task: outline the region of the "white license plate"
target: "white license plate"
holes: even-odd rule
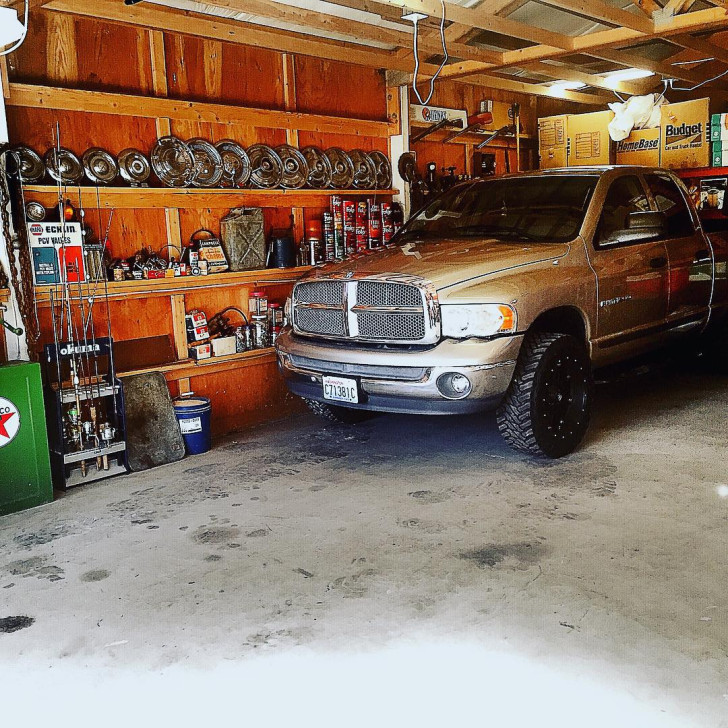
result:
[[[323,376],[323,394],[325,399],[330,400],[349,403],[358,403],[358,394],[357,381],[353,379],[329,376]]]

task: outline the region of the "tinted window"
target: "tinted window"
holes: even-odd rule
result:
[[[658,209],[666,215],[667,237],[671,238],[684,237],[694,234],[694,225],[689,210],[677,185],[670,177],[656,174],[652,174],[645,177],[655,200]]]
[[[617,179],[612,183],[606,196],[596,238],[598,247],[618,244],[619,240],[615,233],[628,229],[628,215],[633,212],[649,211],[649,204],[642,185],[638,177],[634,176],[625,176]]]
[[[589,200],[598,179],[596,175],[570,175],[528,176],[486,180],[458,185],[439,196],[410,220],[400,233],[396,243],[419,238],[435,241],[439,238],[456,237],[487,237],[507,241],[517,240],[554,242],[571,240],[579,233]]]

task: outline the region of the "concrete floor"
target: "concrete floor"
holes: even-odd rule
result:
[[[76,489],[51,505],[0,519],[0,617],[29,617],[28,626],[0,634],[0,689],[5,717],[14,710],[26,726],[50,719],[56,725],[211,725],[255,719],[257,725],[353,725],[658,726],[728,726],[728,604],[726,599],[728,539],[728,475],[726,471],[727,380],[682,370],[651,373],[599,387],[595,422],[580,452],[559,462],[542,462],[512,453],[500,440],[492,416],[448,419],[382,416],[354,428],[336,428],[306,415],[222,441],[209,453],[162,468]]]

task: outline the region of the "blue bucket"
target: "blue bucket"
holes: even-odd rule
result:
[[[174,404],[175,413],[185,442],[187,454],[192,455],[205,453],[211,449],[211,401],[207,398],[198,396],[175,399]]]

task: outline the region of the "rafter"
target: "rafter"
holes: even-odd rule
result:
[[[478,28],[536,43],[545,43],[567,50],[571,48],[571,40],[569,36],[532,26],[495,15],[487,9],[487,2],[482,5],[474,8],[465,8],[450,4],[446,6],[446,18],[452,22],[471,27]],[[443,11],[439,0],[380,0],[387,4],[419,11],[438,19]]]
[[[295,24],[321,31],[346,35],[357,39],[358,43],[365,44],[368,40],[408,48],[412,46],[412,33],[407,30],[397,30],[390,28],[284,4],[271,0],[212,0],[208,4],[218,7],[247,13],[261,17]],[[461,58],[476,59],[488,63],[499,63],[502,59],[502,54],[494,51],[482,50],[461,44],[454,43],[449,45],[450,54]],[[430,53],[441,53],[443,49],[438,34],[423,33],[420,34],[419,43],[421,50]]]
[[[614,6],[595,0],[537,0],[542,4],[568,11],[584,17],[601,21],[608,24],[630,28],[646,34],[654,33],[654,25],[652,21],[642,15],[635,14]]]
[[[45,10],[105,19],[110,21],[153,29],[173,31],[189,35],[278,50],[316,56],[327,59],[344,61],[376,68],[388,68],[410,72],[412,68],[412,62],[406,58],[398,58],[391,52],[327,40],[315,39],[310,36],[286,31],[274,30],[239,21],[220,18],[209,18],[205,16],[146,3],[129,6],[115,0],[94,0],[93,5],[81,0],[51,0]],[[421,65],[423,73],[434,73],[436,66],[426,63]]]
[[[609,83],[602,76],[595,74],[585,73],[566,66],[549,64],[541,61],[525,64],[525,68],[554,79],[560,79],[579,82],[600,89],[633,95],[643,93],[643,85],[629,82]]]
[[[722,63],[728,64],[728,49],[717,45],[703,38],[686,35],[677,35],[667,38],[672,43],[683,48],[693,50],[705,55],[707,57],[711,57]]]
[[[628,58],[624,51],[618,55],[609,49],[619,46],[626,46],[655,37],[664,38],[698,31],[725,27],[728,22],[726,11],[716,8],[709,8],[673,17],[656,31],[654,35],[647,35],[633,29],[621,27],[574,37],[571,52],[588,54],[621,63]],[[569,55],[570,52],[556,46],[541,44],[503,53],[503,64],[498,67],[520,66],[524,63]],[[630,54],[630,63],[624,65],[635,65],[689,81],[704,80],[699,74],[677,69],[648,61],[637,54]],[[479,66],[477,62],[465,61],[447,66],[443,71],[443,77],[456,78],[464,77],[488,70],[485,66]]]

